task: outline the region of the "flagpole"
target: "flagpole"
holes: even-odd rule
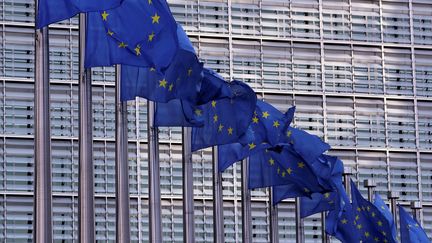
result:
[[[224,236],[224,227],[223,205],[222,182],[222,177],[219,171],[218,167],[218,152],[216,146],[214,146],[212,151],[213,167],[213,225],[214,243],[225,243]]]
[[[321,212],[321,221],[322,227],[321,225],[322,237],[322,243],[330,243],[330,239],[328,234],[326,232],[326,212]]]
[[[397,200],[399,197],[399,192],[395,191],[389,191],[388,194],[388,198],[390,201],[392,214],[393,214],[396,231],[398,229],[397,214]]]
[[[149,188],[149,242],[162,242],[162,232],[161,209],[160,180],[159,154],[158,145],[158,130],[154,123],[155,108],[156,104],[152,101],[148,101],[148,106],[147,119],[148,124],[147,128],[148,132],[148,144],[149,180],[148,184]]]
[[[366,187],[368,191],[368,199],[371,203],[373,199],[373,195],[374,189],[376,186],[376,184],[374,180],[370,179],[366,179],[365,181],[364,179],[364,187]]]
[[[420,223],[420,212],[422,208],[422,206],[420,202],[421,201],[414,201],[410,204],[414,218],[415,219]]]
[[[195,243],[194,230],[194,203],[193,180],[193,166],[192,162],[191,141],[192,128],[188,127],[182,127],[182,135],[183,165],[183,226],[183,231],[184,238],[183,242],[188,243]]]
[[[344,186],[348,197],[351,201],[351,197],[350,182],[350,176],[353,175],[352,168],[350,167],[345,167],[344,170],[343,174],[344,182]]]
[[[34,172],[34,209],[33,232],[33,240],[37,243],[41,243],[52,242],[52,199],[51,166],[51,143],[50,120],[49,75],[49,50],[48,27],[35,30],[35,67],[34,110],[35,126],[34,139],[35,143]],[[38,0],[35,0],[35,12],[37,12],[38,6]]]
[[[115,105],[115,110],[116,116],[115,120],[116,124],[115,145],[115,161],[116,195],[116,242],[122,243],[126,243],[130,242],[130,204],[129,191],[128,158],[128,151],[127,147],[128,143],[127,131],[127,103],[121,101],[121,65],[116,65],[115,69],[116,73]]]
[[[242,161],[241,167],[242,175],[242,197],[241,201],[242,205],[242,242],[247,243],[248,243],[252,242],[252,238],[251,231],[252,233],[251,201],[251,196],[249,188],[248,190],[249,164],[249,159],[247,158]]]
[[[304,241],[304,221],[301,217],[301,202],[300,197],[296,197],[295,200],[295,211],[296,229],[296,243],[303,243]]]
[[[269,187],[269,197],[270,205],[269,209],[270,219],[270,242],[273,243],[279,243],[279,239],[278,222],[278,210],[277,205],[273,205],[273,188],[271,187]]]
[[[92,97],[91,74],[91,70],[84,68],[85,55],[86,27],[86,14],[82,13],[79,16],[79,198],[78,196],[79,202],[79,236],[80,242],[95,242],[94,200],[94,187],[93,158],[92,154],[93,150],[93,140],[92,134],[93,130],[92,123]]]

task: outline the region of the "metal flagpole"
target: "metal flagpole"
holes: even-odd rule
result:
[[[115,151],[116,199],[116,242],[122,243],[126,243],[130,242],[130,218],[129,214],[130,206],[129,191],[128,158],[128,151],[127,147],[128,143],[127,128],[127,103],[121,101],[121,65],[116,65],[116,87],[115,92],[116,132]]]
[[[212,151],[213,169],[213,225],[214,243],[225,243],[224,236],[224,224],[223,205],[222,182],[222,177],[219,171],[218,166],[218,155],[217,148],[218,147],[214,146]]]
[[[345,167],[344,170],[343,174],[344,180],[344,186],[348,197],[351,201],[351,197],[350,182],[350,176],[353,175],[353,172],[351,167]]]
[[[194,203],[193,180],[193,166],[192,162],[191,141],[192,128],[188,127],[182,127],[182,135],[183,165],[183,230],[184,238],[183,242],[188,243],[195,243],[194,230]]]
[[[395,191],[389,191],[388,194],[388,198],[390,201],[392,214],[393,214],[396,231],[398,229],[397,214],[397,200],[399,197],[399,192]]]
[[[326,232],[326,212],[321,212],[321,221],[322,227],[321,225],[322,237],[322,243],[329,243],[330,241],[329,235]]]
[[[158,145],[158,129],[154,125],[154,119],[156,102],[148,101],[148,109],[147,114],[148,124],[147,128],[148,132],[148,142],[149,182],[148,181],[149,187],[149,242],[162,242],[162,232],[161,209],[160,180],[159,154]]]
[[[278,210],[277,205],[273,205],[273,189],[271,186],[269,189],[269,193],[270,209],[269,207],[270,215],[270,242],[273,243],[279,243],[279,239],[278,222]]]
[[[51,144],[50,121],[49,72],[49,53],[48,26],[40,30],[36,28],[35,33],[35,81],[34,96],[35,102],[34,106],[35,130],[34,181],[34,209],[33,232],[33,240],[37,243],[41,243],[52,242],[52,205],[51,162]],[[37,12],[38,6],[38,0],[35,0],[35,12]]]
[[[296,242],[299,243],[303,243],[304,241],[304,221],[301,217],[301,202],[299,197],[298,196],[295,200],[295,211],[296,229]]]
[[[79,236],[80,242],[95,242],[94,200],[94,186],[93,159],[92,154],[93,143],[92,131],[93,133],[92,120],[92,98],[91,75],[91,69],[84,69],[85,53],[85,44],[86,38],[85,34],[86,22],[86,14],[81,13],[79,16],[79,198]]]
[[[373,195],[374,189],[376,186],[376,184],[374,180],[370,179],[366,179],[365,181],[364,179],[364,187],[366,187],[368,191],[368,199],[371,203],[373,199]]]
[[[412,212],[415,219],[420,223],[420,213],[422,212],[420,212],[422,208],[422,206],[420,202],[421,201],[412,201],[410,207],[411,205]]]
[[[242,242],[247,243],[253,242],[252,241],[252,236],[251,234],[252,230],[251,203],[251,196],[250,191],[248,188],[248,183],[249,171],[248,172],[249,165],[249,159],[247,158],[242,161],[241,169],[242,173],[242,196],[241,200],[242,206]]]

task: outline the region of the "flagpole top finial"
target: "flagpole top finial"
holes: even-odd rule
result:
[[[388,197],[388,199],[397,199],[401,196],[400,195],[398,191],[389,191],[387,195]]]
[[[421,203],[419,202],[421,201],[412,201],[410,205],[411,209],[421,209],[422,207]]]
[[[343,175],[353,175],[354,173],[352,167],[345,167],[344,170]]]
[[[377,186],[376,182],[374,181],[376,180],[370,179],[365,179],[364,182],[364,187],[368,188],[372,188]]]

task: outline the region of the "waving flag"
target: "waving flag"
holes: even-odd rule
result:
[[[247,131],[250,119],[251,119],[256,105],[256,96],[253,90],[245,83],[237,81],[233,81],[228,84],[232,94],[232,97],[214,100],[209,103],[199,106],[195,109],[194,114],[203,118],[204,124],[202,127],[193,127],[192,132],[192,151],[212,146],[237,142],[239,138]]]
[[[377,192],[376,194],[375,192],[374,200],[373,204],[374,204],[379,211],[380,211],[387,221],[389,225],[391,228],[392,236],[393,238],[397,238],[396,226],[395,225],[393,216],[389,208],[382,199]]]
[[[338,196],[336,192],[328,192],[326,193],[313,193],[310,198],[308,197],[301,197],[300,201],[301,205],[300,210],[301,208],[301,217],[303,218],[320,212],[333,210],[335,207],[335,201],[337,200],[337,196]]]
[[[399,208],[400,229],[401,237],[401,243],[429,243],[431,242],[425,232],[417,221],[417,220],[413,219],[405,210],[402,206],[398,206]]]
[[[355,219],[354,223],[362,241],[365,242],[369,242],[376,241],[393,243],[398,241],[393,237],[391,225],[390,225],[386,218],[379,209],[377,209],[375,205],[363,198],[353,181],[351,181],[352,201],[353,208],[355,213]]]
[[[121,76],[121,99],[124,101],[133,99],[138,96],[157,102],[167,102],[173,99],[183,99],[192,102],[196,102],[203,75],[203,69],[202,64],[198,60],[192,45],[188,37],[179,24],[177,30],[177,35],[179,43],[179,47],[172,62],[164,72],[164,74],[157,72],[155,68],[146,68],[126,65],[122,65]]]
[[[86,32],[87,33],[85,67],[110,66],[116,64],[121,64],[152,68],[161,73],[168,67],[175,55],[178,47],[177,34],[177,25],[171,13],[165,0],[154,0],[150,1],[140,0],[123,0],[122,4],[116,8],[100,12],[92,12],[88,14],[88,18]]]
[[[257,102],[255,111],[247,131],[240,139],[238,143],[223,145],[218,147],[219,171],[223,171],[234,163],[243,159],[265,148],[268,148],[276,145],[284,141],[280,138],[284,136],[283,130],[284,132],[290,124],[293,118],[295,107],[290,108],[284,115],[270,104],[264,101],[258,100]]]
[[[36,28],[41,28],[53,23],[61,21],[72,17],[79,13],[94,11],[100,11],[118,7],[123,0],[106,0],[102,1],[94,0],[87,0],[83,1],[77,0],[39,0],[37,13]]]

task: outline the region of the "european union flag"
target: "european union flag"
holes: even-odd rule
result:
[[[341,241],[341,242],[352,243],[360,242],[360,236],[358,231],[356,228],[356,218],[354,210],[343,188],[339,188],[338,192],[340,200],[336,200],[335,209],[330,211],[327,215],[326,220],[326,233],[335,237]]]
[[[267,149],[250,156],[249,167],[249,188],[256,188],[292,184],[296,185],[300,190],[296,190],[302,194],[295,196],[309,196],[314,192],[325,192],[326,190],[320,186],[317,177],[310,168],[308,164],[294,151],[290,145],[285,145]]]
[[[371,242],[375,241],[392,243],[397,241],[392,234],[392,230],[390,225],[386,218],[376,206],[362,197],[356,186],[353,181],[351,181],[352,203],[355,213],[355,219],[354,223],[362,241],[365,242]]]
[[[399,210],[400,228],[401,238],[401,242],[404,243],[428,243],[432,242],[429,239],[427,235],[418,222],[408,214],[402,206],[398,206]]]
[[[204,125],[204,117],[201,112],[198,111],[200,105],[206,104],[212,101],[218,102],[217,100],[225,98],[233,97],[233,93],[228,82],[227,82],[212,70],[203,68],[203,77],[200,82],[199,86],[199,90],[196,95],[191,96],[197,99],[194,102],[190,97],[184,100],[178,99],[171,100],[167,103],[158,103],[155,114],[155,125],[160,127],[175,126],[189,127],[202,126]]]
[[[123,0],[106,0],[102,1],[94,0],[87,0],[83,1],[77,0],[39,0],[37,13],[36,28],[41,28],[53,23],[61,21],[72,17],[79,13],[89,12],[94,11],[100,11],[118,7]]]
[[[396,239],[397,237],[396,227],[395,225],[393,216],[389,208],[382,199],[377,192],[376,194],[375,192],[374,200],[373,204],[374,204],[379,211],[380,211],[387,221],[391,229],[392,233],[392,237]]]
[[[201,127],[193,127],[192,132],[192,151],[193,151],[212,146],[237,142],[239,138],[247,131],[250,119],[251,119],[257,102],[255,93],[247,84],[237,81],[233,81],[228,83],[232,93],[232,97],[214,100],[209,103],[199,106],[194,111],[197,116],[203,116],[204,125]]]
[[[302,218],[307,217],[309,216],[320,212],[334,210],[335,208],[335,202],[338,198],[336,197],[338,196],[336,192],[328,192],[326,193],[313,193],[310,198],[308,197],[301,197],[300,200],[301,205],[300,209]]]
[[[243,159],[263,149],[275,146],[284,141],[285,134],[283,133],[290,124],[293,118],[295,110],[295,107],[290,108],[285,114],[282,113],[270,104],[264,101],[258,100],[257,102],[255,111],[247,131],[239,140],[238,143],[223,145],[218,147],[219,171],[223,171],[234,163]]]
[[[119,7],[101,12],[92,12],[88,14],[88,18],[86,31],[87,35],[86,44],[86,54],[85,67],[110,66],[116,64],[121,64],[151,68],[155,68],[157,72],[162,72],[168,67],[176,53],[178,47],[177,34],[177,25],[165,0],[153,0],[149,1],[141,0],[124,0]]]
[[[321,140],[318,136],[310,134],[302,130],[291,127],[288,127],[286,133],[288,141],[291,143],[295,151],[306,161],[313,161],[319,157],[323,153],[331,148],[328,144]]]
[[[157,72],[155,68],[146,68],[126,65],[122,65],[121,78],[121,99],[124,101],[133,99],[137,96],[158,102],[167,102],[173,99],[180,99],[187,100],[193,103],[197,102],[197,97],[203,75],[203,65],[199,62],[192,45],[188,37],[179,24],[177,30],[177,35],[179,43],[179,47],[172,62],[164,72],[164,74]]]

